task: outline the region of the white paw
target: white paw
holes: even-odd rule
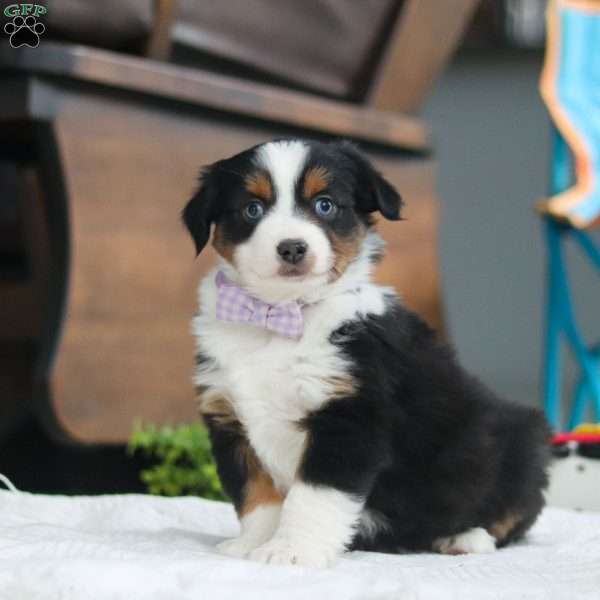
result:
[[[252,560],[264,563],[283,565],[295,565],[319,568],[324,568],[333,564],[336,558],[336,553],[330,550],[316,547],[306,543],[301,544],[293,541],[285,537],[274,537],[274,538],[260,546],[251,552],[248,557]]]
[[[495,538],[488,533],[484,528],[476,527],[458,535],[446,538],[441,538],[434,543],[434,549],[443,554],[452,554],[450,555],[473,553],[493,553],[496,549]]]
[[[235,558],[244,558],[253,550],[260,545],[260,540],[257,540],[249,536],[241,536],[236,538],[230,539],[220,543],[216,546],[219,552],[224,555]]]

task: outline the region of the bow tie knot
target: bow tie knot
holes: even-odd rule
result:
[[[252,296],[243,289],[227,279],[223,271],[218,271],[216,278],[218,294],[217,298],[216,315],[218,320],[237,323],[246,323],[261,327],[287,337],[300,338],[303,332],[303,317],[299,303],[294,301],[283,303],[270,304]]]

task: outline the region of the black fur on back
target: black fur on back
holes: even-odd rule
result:
[[[544,503],[542,491],[547,484],[546,468],[549,460],[549,431],[541,411],[502,401],[459,366],[450,347],[439,340],[422,320],[390,298],[387,311],[382,316],[369,316],[349,322],[332,334],[331,339],[350,361],[359,389],[355,396],[333,401],[304,420],[310,439],[301,473],[303,480],[330,486],[366,497],[366,508],[384,524],[375,535],[357,534],[351,548],[377,551],[430,550],[435,539],[462,533],[473,527],[483,527],[491,531],[503,520],[512,524],[498,539],[498,547],[521,537],[535,520]]]

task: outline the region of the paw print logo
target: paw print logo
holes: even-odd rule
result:
[[[35,49],[39,44],[39,36],[43,34],[45,30],[44,24],[40,22],[32,15],[28,15],[27,17],[15,16],[12,21],[5,24],[4,31],[10,36],[9,43],[14,49],[24,45]]]

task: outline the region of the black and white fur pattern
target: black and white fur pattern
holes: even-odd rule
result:
[[[404,308],[392,290],[371,283],[372,266],[383,246],[372,225],[371,214],[377,211],[390,219],[400,219],[401,197],[349,142],[323,143],[293,139],[267,143],[205,168],[199,190],[184,209],[184,221],[201,252],[214,225],[213,244],[224,260],[199,286],[199,311],[192,324],[197,343],[197,366],[195,376],[201,411],[208,426],[221,479],[241,518],[241,535],[220,545],[223,554],[271,563],[327,566],[346,549],[385,551],[489,552],[523,535],[542,510],[548,452],[546,424],[540,412],[501,401],[459,366],[452,352],[417,315]],[[254,296],[268,302],[302,301],[305,332],[298,341],[249,325],[217,321],[215,272],[219,269]],[[285,239],[302,240],[307,251],[298,264],[283,259],[277,248]]]

